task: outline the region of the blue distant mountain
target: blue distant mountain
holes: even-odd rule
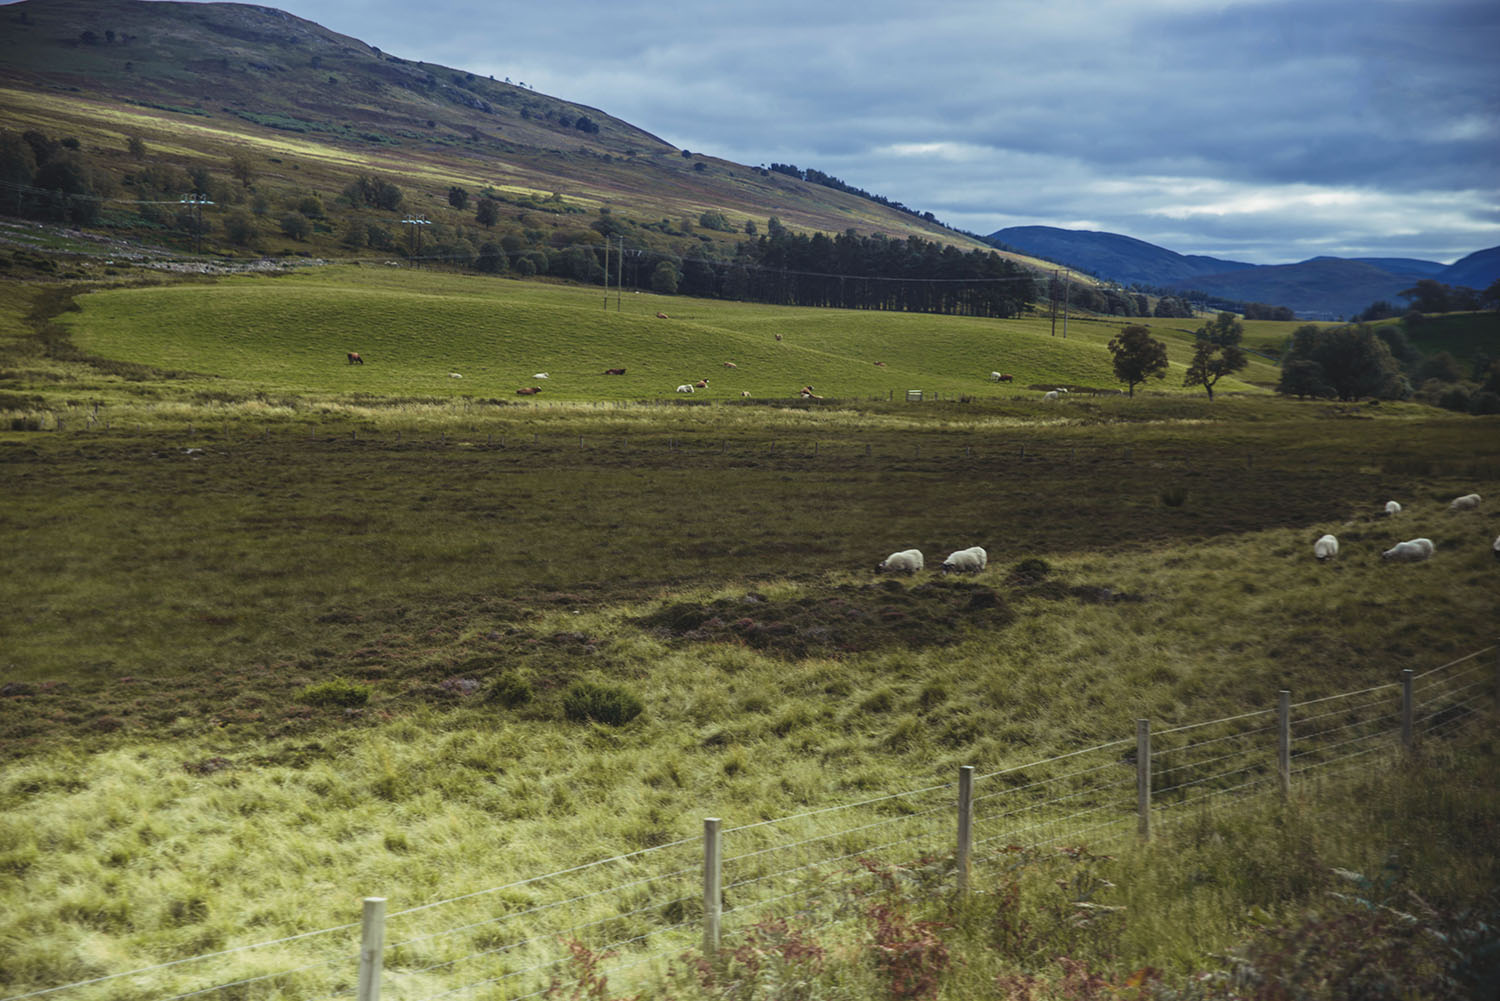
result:
[[[1407,302],[1399,294],[1424,278],[1482,290],[1500,277],[1500,247],[1479,251],[1451,265],[1417,259],[1319,257],[1294,264],[1262,266],[1198,255],[1184,255],[1120,234],[1023,225],[999,230],[985,237],[991,244],[1049,260],[1126,286],[1137,284],[1183,291],[1196,291],[1230,300],[1288,307],[1303,319],[1340,319],[1356,315],[1374,302],[1385,300],[1400,308]]]
[[[999,230],[985,238],[992,245],[1010,248],[1123,284],[1165,285],[1174,280],[1200,274],[1216,274],[1251,268],[1251,264],[1198,255],[1182,255],[1131,237],[1106,232],[1073,230],[1042,226],[1021,226]]]
[[[1444,283],[1453,286],[1464,286],[1482,291],[1500,277],[1500,247],[1493,247],[1472,253],[1448,266],[1436,278]]]

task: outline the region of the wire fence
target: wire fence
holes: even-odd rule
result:
[[[664,976],[671,960],[741,941],[761,921],[794,916],[810,930],[848,921],[847,903],[878,876],[868,861],[930,864],[946,886],[961,892],[973,870],[1009,863],[1015,847],[1084,846],[1096,852],[1124,846],[1191,812],[1281,792],[1401,753],[1422,741],[1449,740],[1486,717],[1500,691],[1500,646],[1491,646],[1419,674],[1408,670],[1395,682],[1295,703],[1283,691],[1275,707],[1151,732],[1148,721],[1137,721],[1137,735],[982,774],[965,767],[953,781],[728,827],[708,817],[702,838],[696,836],[385,914],[383,898],[367,898],[362,921],[8,995],[0,1001],[201,998],[259,1001],[392,998],[407,1001],[585,996],[591,978],[607,976],[611,984],[644,985]]]

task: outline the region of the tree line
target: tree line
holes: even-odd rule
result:
[[[772,217],[763,236],[741,242],[731,260],[682,258],[645,252],[653,289],[712,298],[727,298],[784,305],[919,312],[1002,318],[1017,316],[1039,295],[1032,273],[992,252],[960,249],[915,237],[892,239],[880,234],[863,236],[851,229],[837,235],[792,233]]]

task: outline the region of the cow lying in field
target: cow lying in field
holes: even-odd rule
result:
[[[603,374],[610,375],[622,376],[626,374],[626,368],[620,367],[622,368],[613,368],[604,370]]]

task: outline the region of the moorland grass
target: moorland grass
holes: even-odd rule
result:
[[[14,391],[78,400],[61,431],[0,432],[7,573],[0,577],[0,873],[0,951],[6,991],[19,992],[352,921],[363,893],[411,906],[693,836],[704,815],[744,823],[948,780],[960,764],[994,770],[1129,736],[1138,717],[1178,725],[1269,707],[1282,687],[1301,699],[1370,688],[1494,641],[1496,513],[1448,514],[1452,495],[1500,490],[1496,423],[1407,405],[1339,406],[1243,395],[1073,399],[1053,414],[1005,396],[964,402],[690,407],[613,401],[501,407],[438,391],[417,403],[335,384],[365,374],[336,357],[325,388],[308,360],[279,387],[244,378],[111,374],[96,365],[111,328],[74,326],[86,358],[53,354],[14,378]],[[1138,917],[1089,955],[1186,971],[1247,934],[1246,900],[1280,921],[1318,890],[1327,863],[1366,868],[1412,830],[1395,807],[1425,782],[1431,845],[1411,880],[1456,899],[1486,873],[1464,845],[1495,816],[1493,777],[1458,758],[1404,790],[1368,781],[1346,821],[1272,814],[1244,827],[1205,821],[1190,849],[1113,877]],[[888,552],[916,544],[930,561],[977,541],[991,550],[990,568],[973,580],[877,580],[870,570]],[[630,693],[643,710],[620,726],[568,720],[567,693],[587,689]],[[1251,830],[1335,832],[1340,840],[1266,871]],[[804,355],[851,371],[852,331],[834,318]],[[1379,550],[1420,533],[1436,541],[1438,558],[1416,567],[1382,564]],[[177,359],[117,351],[119,360],[200,371],[214,341],[188,332],[196,351]],[[298,694],[338,679],[369,694],[365,705],[308,705]],[[83,416],[96,390],[132,418],[103,431]],[[121,323],[144,353],[169,349],[138,315]],[[740,343],[702,317],[700,358]],[[1331,530],[1344,544],[1335,564],[1316,564],[1311,541]],[[306,962],[288,951],[245,966],[246,976]],[[446,960],[435,945],[402,963],[406,969]],[[419,996],[449,987],[435,974],[408,984]],[[601,904],[582,906],[577,919],[622,920]],[[267,372],[280,345],[245,354]],[[947,996],[980,996],[974,980],[956,980]],[[294,976],[263,996],[306,994]],[[1378,514],[1390,497],[1406,505],[1398,520]],[[771,330],[778,312],[743,307]],[[506,891],[506,907],[527,907],[529,893]],[[974,946],[972,969],[1000,975]],[[149,977],[129,991],[175,990]],[[589,893],[583,877],[559,892]]]

